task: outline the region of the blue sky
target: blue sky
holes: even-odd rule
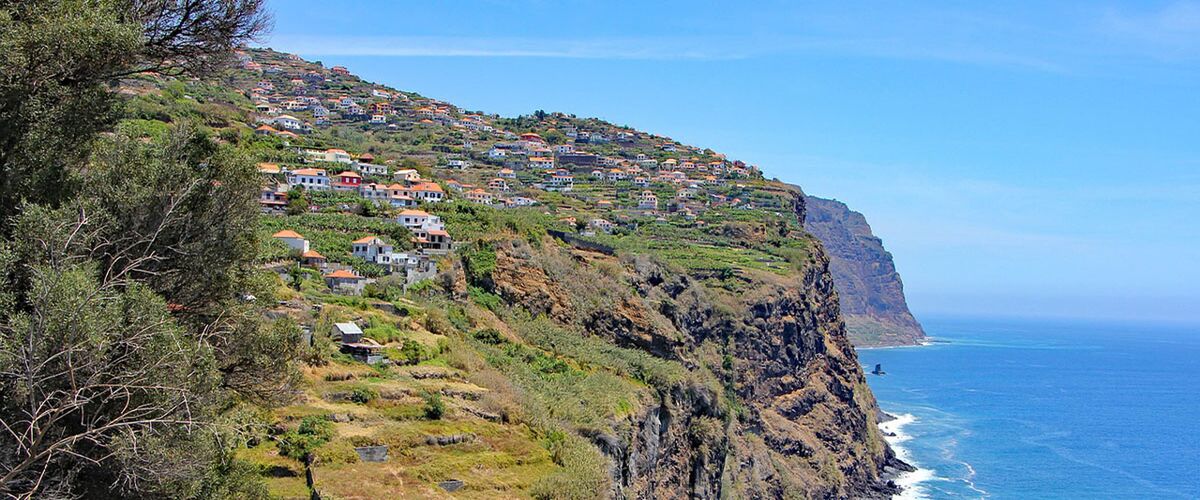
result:
[[[840,199],[864,214],[895,256],[915,314],[977,314],[1200,321],[1200,96],[1200,2],[909,2],[740,2],[421,2],[361,1],[333,7],[315,0],[272,1],[276,29],[263,45],[346,67],[367,79],[452,102],[467,109],[515,115],[540,109],[600,117],[717,150],[760,166],[768,176],[799,184],[812,194]]]

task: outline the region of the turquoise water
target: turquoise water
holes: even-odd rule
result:
[[[867,377],[884,411],[905,417],[890,426],[898,435],[891,439],[904,456],[923,470],[903,479],[912,484],[904,498],[1200,498],[1200,328],[957,319],[924,321],[928,334],[942,342],[923,347],[859,350],[860,361],[867,367],[881,362],[887,375]]]

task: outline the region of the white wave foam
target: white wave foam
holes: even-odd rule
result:
[[[902,488],[900,493],[893,496],[893,500],[913,500],[927,498],[927,492],[921,484],[935,479],[935,470],[922,468],[912,459],[910,451],[900,444],[910,440],[912,436],[904,432],[904,427],[918,420],[915,415],[905,413],[896,415],[894,419],[879,424],[879,428],[885,433],[885,439],[896,453],[897,457],[916,468],[914,471],[902,473],[895,479],[895,483]]]

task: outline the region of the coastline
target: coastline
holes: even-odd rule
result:
[[[892,349],[911,348],[924,347],[937,344],[949,343],[949,341],[927,337],[918,343],[912,344],[884,345],[871,345],[855,346],[855,350],[871,350]]]
[[[904,427],[915,422],[918,418],[910,413],[894,414],[882,412],[887,419],[877,424],[884,436],[885,440],[895,453],[897,458],[911,466],[914,470],[901,472],[892,481],[901,488],[899,493],[891,497],[897,500],[905,500],[926,498],[926,490],[920,485],[934,478],[934,470],[924,468],[914,460],[910,451],[901,444],[913,438],[904,432]]]

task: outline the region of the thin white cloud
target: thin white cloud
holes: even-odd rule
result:
[[[487,38],[459,37],[413,37],[281,35],[272,38],[270,44],[284,50],[315,56],[341,55],[346,56],[450,57],[514,57],[537,58],[654,60],[677,59],[737,59],[751,56],[755,51],[736,48],[740,44],[716,44],[686,37],[575,39],[546,39],[507,37]]]
[[[1106,10],[1100,18],[1099,24],[1101,32],[1119,42],[1128,50],[1162,60],[1192,60],[1200,58],[1200,2],[1192,1],[1180,1],[1167,4],[1159,9],[1144,11],[1133,11],[1113,9]]]
[[[503,37],[421,37],[290,35],[273,36],[269,44],[282,50],[314,56],[468,57],[500,57],[635,60],[731,60],[778,54],[838,54],[873,58],[923,60],[965,64],[1011,67],[1044,71],[1062,72],[1065,68],[1049,60],[977,47],[932,42],[928,43],[897,37],[781,36],[667,36],[615,38],[568,39]]]

